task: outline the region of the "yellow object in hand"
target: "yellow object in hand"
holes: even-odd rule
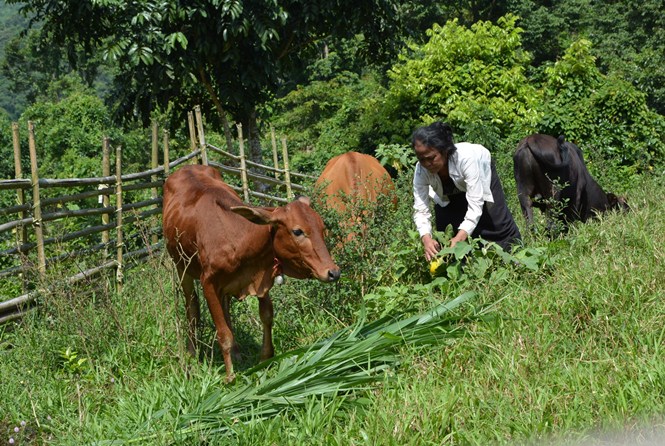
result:
[[[441,264],[443,263],[444,259],[443,260],[442,256],[431,261],[430,266],[430,272],[432,275],[436,273],[436,271]]]

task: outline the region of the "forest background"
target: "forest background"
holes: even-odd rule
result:
[[[665,149],[665,13],[663,1],[451,1],[447,2],[203,0],[194,2],[101,0],[77,1],[35,0],[0,4],[2,47],[0,141],[0,178],[13,178],[11,121],[34,122],[42,178],[99,176],[103,135],[122,147],[125,172],[150,166],[150,123],[169,131],[174,157],[189,150],[186,112],[200,104],[205,115],[207,138],[216,145],[236,147],[235,123],[242,123],[254,161],[270,156],[269,125],[287,138],[293,168],[317,176],[328,158],[351,149],[375,155],[392,170],[400,199],[398,209],[376,209],[370,234],[358,243],[344,243],[334,215],[323,212],[333,253],[345,273],[335,286],[294,280],[274,289],[276,350],[284,354],[270,368],[255,361],[261,339],[255,299],[234,307],[238,340],[245,349],[236,383],[227,386],[210,324],[202,337],[209,340],[203,361],[193,361],[184,349],[181,301],[168,259],[158,253],[129,277],[123,294],[91,287],[79,294],[52,277],[52,292],[39,298],[39,306],[22,321],[0,329],[0,432],[20,443],[78,444],[119,441],[162,444],[507,444],[593,438],[614,428],[644,438],[662,424],[665,409],[664,314],[662,310],[665,219],[662,204]],[[452,123],[458,139],[485,144],[495,157],[511,208],[525,237],[524,250],[500,254],[485,246],[461,244],[442,275],[430,276],[411,219],[410,183],[414,161],[408,141],[414,128],[437,119]],[[553,239],[526,230],[516,199],[511,156],[519,139],[534,131],[564,135],[583,149],[590,170],[604,188],[629,197],[630,214],[611,214]],[[448,306],[434,326],[415,327],[403,321],[427,321],[442,302]],[[15,205],[13,193],[0,194],[1,207]]]
[[[390,160],[402,159],[414,126],[440,119],[450,121],[460,139],[483,143],[495,153],[510,153],[519,139],[534,131],[564,135],[581,146],[594,166],[594,162],[616,166],[610,186],[631,181],[631,175],[649,169],[664,157],[663,124],[665,89],[663,5],[661,1],[607,3],[584,0],[553,2],[511,1],[400,2],[366,1],[344,11],[345,2],[318,2],[301,9],[298,2],[226,1],[198,2],[197,6],[179,7],[177,2],[128,2],[111,0],[79,3],[76,8],[60,1],[6,2],[0,6],[2,66],[0,77],[0,129],[0,178],[12,178],[10,121],[34,121],[45,177],[94,176],[99,169],[100,140],[104,134],[123,145],[126,163],[148,163],[148,124],[154,119],[170,132],[177,148],[186,149],[186,112],[200,104],[210,125],[230,147],[236,123],[242,123],[254,160],[260,161],[271,124],[287,137],[295,168],[315,174],[332,155],[354,149]]]

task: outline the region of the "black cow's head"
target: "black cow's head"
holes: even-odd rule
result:
[[[630,209],[625,197],[621,197],[616,195],[612,193],[607,193],[608,205],[608,209],[617,209],[621,211],[629,211]]]

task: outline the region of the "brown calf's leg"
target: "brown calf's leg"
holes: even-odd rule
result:
[[[215,325],[217,340],[221,348],[226,369],[226,382],[230,382],[235,378],[231,353],[234,342],[234,337],[230,327],[227,322],[231,315],[226,315],[222,303],[225,296],[219,296],[214,284],[209,280],[203,280],[202,284],[205,297]]]
[[[227,295],[223,295],[221,299],[222,308],[226,319],[226,324],[233,333],[233,327],[230,310],[232,297]],[[234,360],[240,360],[240,349],[234,336],[233,340],[232,353]]]
[[[273,314],[273,305],[270,297],[267,293],[263,298],[258,298],[259,302],[259,310],[260,316],[263,326],[263,344],[260,359],[265,360],[274,356],[274,349],[272,339]]]
[[[185,305],[187,324],[187,333],[188,337],[187,344],[187,349],[191,355],[196,356],[198,333],[198,329],[200,321],[200,310],[199,301],[194,286],[194,279],[191,277],[179,271],[181,279],[181,285],[185,299]]]

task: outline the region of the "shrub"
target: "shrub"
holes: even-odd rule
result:
[[[628,82],[618,78],[602,75],[595,64],[595,59],[591,54],[591,41],[582,39],[572,43],[562,58],[546,70],[546,79],[543,89],[545,98],[541,126],[542,131],[554,135],[564,134],[568,140],[575,142],[594,159],[610,160],[611,164],[628,167],[621,173],[626,176],[624,182],[630,181],[632,172],[648,169],[650,165],[662,163],[665,155],[665,118],[650,110],[646,102],[646,96]]]
[[[368,153],[369,149],[361,138],[368,133],[364,116],[373,112],[372,108],[377,97],[382,95],[383,89],[373,75],[362,77],[349,72],[342,72],[332,79],[324,81],[315,81],[308,85],[299,87],[274,103],[271,121],[277,132],[286,135],[291,164],[294,169],[304,172],[319,172],[328,160],[334,156],[352,150]]]
[[[402,138],[406,138],[415,126],[438,119],[450,122],[452,126],[465,132],[476,142],[492,146],[507,135],[513,133],[523,133],[533,128],[539,119],[537,108],[540,98],[539,93],[528,81],[525,74],[530,58],[521,48],[521,29],[515,26],[516,17],[509,15],[498,20],[496,25],[489,22],[478,22],[469,29],[460,26],[456,20],[448,22],[444,27],[435,25],[428,31],[429,41],[422,46],[412,45],[409,53],[404,53],[390,71],[390,85],[383,112],[388,134],[402,133]]]

